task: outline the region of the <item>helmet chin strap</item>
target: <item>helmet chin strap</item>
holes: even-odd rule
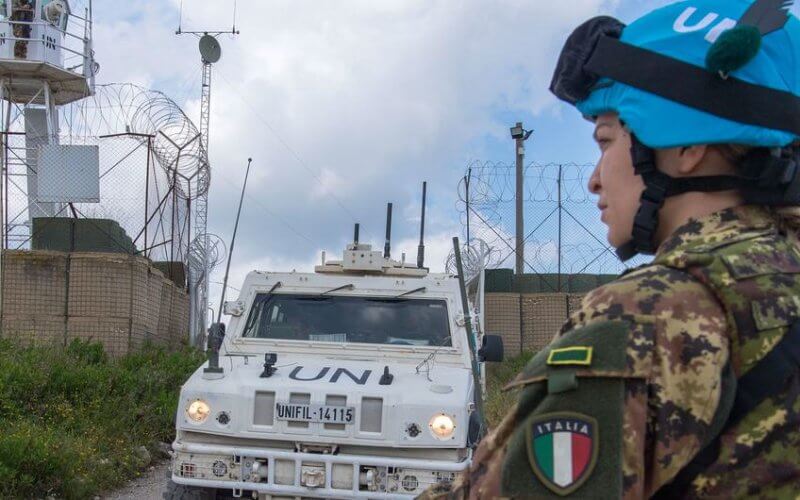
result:
[[[634,219],[631,240],[616,248],[616,254],[624,262],[638,254],[653,255],[659,246],[655,239],[659,221],[659,212],[668,197],[690,192],[705,192],[722,191],[741,188],[746,183],[746,179],[734,176],[713,176],[674,178],[657,169],[654,149],[642,144],[632,132],[631,135],[631,156],[635,173],[643,178],[645,187],[640,197],[640,204]]]

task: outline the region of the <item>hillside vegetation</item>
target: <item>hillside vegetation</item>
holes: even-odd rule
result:
[[[141,352],[118,359],[108,359],[100,344],[75,341],[66,348],[22,347],[0,338],[0,487],[0,498],[43,498],[49,495],[69,499],[90,498],[97,492],[117,486],[136,476],[144,465],[137,449],[144,445],[152,453],[156,453],[158,442],[171,442],[174,435],[174,422],[180,386],[203,361],[201,353],[187,350],[171,353],[149,346]]]

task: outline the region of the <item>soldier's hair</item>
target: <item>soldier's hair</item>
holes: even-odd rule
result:
[[[739,144],[716,144],[709,146],[715,150],[732,165],[735,167],[740,164],[745,155],[753,149],[753,147]]]
[[[771,210],[774,214],[777,225],[780,231],[785,234],[794,242],[795,246],[800,247],[800,206],[782,206],[780,207],[772,207]],[[737,144],[716,144],[710,146],[732,165],[736,168],[741,164],[741,160],[751,151],[754,150],[752,146]]]

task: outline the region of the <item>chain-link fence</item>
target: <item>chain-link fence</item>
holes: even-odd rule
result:
[[[523,258],[525,274],[546,275],[555,278],[543,280],[548,292],[562,291],[564,276],[590,274],[595,275],[616,274],[625,269],[626,265],[638,265],[646,260],[639,256],[623,266],[606,240],[606,228],[600,221],[596,197],[588,191],[588,180],[593,168],[592,164],[560,163],[541,164],[529,163],[523,170],[523,193],[524,247]],[[505,163],[476,161],[469,164],[458,186],[458,206],[465,239],[473,250],[480,249],[484,265],[489,268],[515,267],[517,242],[516,233],[516,167]]]
[[[176,172],[163,168],[155,159],[154,135],[127,133],[98,137],[62,138],[60,145],[94,146],[96,153],[73,158],[62,172],[45,164],[43,146],[31,145],[31,135],[10,132],[2,134],[6,167],[3,177],[3,248],[11,250],[32,249],[57,250],[99,250],[145,256],[153,260],[185,264],[188,259],[191,200],[185,199],[177,188]],[[60,201],[55,201],[64,193],[70,194]],[[86,198],[75,197],[82,192],[87,194]],[[51,196],[50,190],[60,196]]]

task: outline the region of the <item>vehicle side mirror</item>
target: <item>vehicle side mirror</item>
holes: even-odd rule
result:
[[[504,358],[504,349],[502,337],[495,335],[484,335],[482,342],[482,346],[478,352],[478,359],[482,362],[502,362]]]
[[[239,300],[234,301],[228,301],[224,302],[223,309],[223,313],[227,315],[236,316],[240,316],[244,313],[245,306],[244,302]]]

